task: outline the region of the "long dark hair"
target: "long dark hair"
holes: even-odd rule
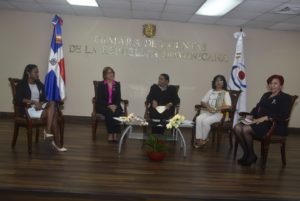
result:
[[[284,83],[284,77],[280,75],[278,75],[274,74],[276,75],[271,75],[267,80],[267,84],[270,84],[273,80],[274,79],[278,79],[280,83],[280,85],[283,85]]]
[[[212,84],[212,88],[215,89],[216,89],[216,81],[219,77],[223,82],[223,90],[227,90],[227,83],[225,77],[222,75],[216,75],[213,79]]]
[[[30,73],[34,70],[33,69],[37,68],[37,65],[35,64],[29,64],[25,67],[22,79],[25,83],[26,82],[28,81],[28,73]]]

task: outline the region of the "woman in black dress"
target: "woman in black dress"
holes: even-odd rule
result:
[[[267,79],[267,83],[269,88],[269,92],[265,93],[261,98],[258,104],[252,109],[251,114],[248,118],[252,119],[251,125],[245,125],[242,123],[237,124],[234,129],[235,133],[244,152],[243,157],[238,160],[239,165],[249,166],[253,163],[255,163],[257,159],[253,149],[253,137],[258,138],[262,138],[266,135],[268,130],[271,128],[272,124],[271,119],[276,118],[284,119],[288,118],[289,112],[291,105],[291,96],[281,91],[284,83],[284,78],[280,75],[272,75]],[[287,125],[286,123],[278,123],[276,127],[276,133],[286,133]]]
[[[102,113],[105,117],[106,126],[108,134],[108,141],[111,142],[116,142],[117,140],[117,134],[121,132],[120,124],[113,118],[123,115],[123,111],[120,102],[121,104],[121,97],[120,82],[118,82],[114,80],[115,74],[114,70],[110,67],[105,67],[103,70],[103,79],[104,80],[99,83],[96,95],[96,109],[97,113]]]

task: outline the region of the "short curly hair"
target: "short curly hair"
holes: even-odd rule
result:
[[[267,80],[267,84],[270,84],[273,80],[274,79],[278,79],[280,83],[280,85],[283,85],[284,83],[284,77],[280,75],[274,74],[275,75],[271,75]]]

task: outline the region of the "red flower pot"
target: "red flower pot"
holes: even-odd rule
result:
[[[160,161],[164,160],[165,156],[166,158],[166,153],[164,152],[147,152],[147,154],[148,158],[152,161]]]

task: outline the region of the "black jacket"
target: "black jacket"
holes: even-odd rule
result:
[[[263,94],[259,102],[256,106],[251,112],[254,118],[259,118],[265,116],[269,116],[267,117],[272,118],[287,119],[289,116],[290,109],[292,106],[292,100],[291,96],[283,92],[281,92],[277,95],[273,97],[270,98],[271,94],[271,92],[266,92],[268,93]],[[261,132],[261,136],[262,135],[271,127],[271,123],[269,122],[263,122],[263,123],[256,125],[251,126],[257,133]],[[275,129],[275,133],[280,135],[284,135],[287,134],[287,126],[288,126],[286,122],[278,122]],[[262,127],[266,126],[266,128],[265,129]]]
[[[99,111],[101,107],[102,108],[107,108],[107,106],[111,104],[108,103],[109,99],[108,88],[107,84],[104,84],[104,81],[101,81],[98,86],[98,87],[97,91],[95,95],[96,99],[96,110]],[[115,82],[115,85],[113,85],[112,94],[112,103],[110,103],[119,107],[117,108],[121,108],[121,97],[120,82]]]
[[[157,84],[153,84],[150,89],[150,91],[147,97],[147,103],[151,103],[154,99],[155,100],[158,102],[158,105],[165,105],[171,102],[174,105],[172,106],[176,106],[179,102],[180,104],[180,99],[178,96],[177,90],[175,86],[171,85],[169,85],[165,91],[162,91],[158,85]]]
[[[23,103],[23,99],[31,99],[31,91],[29,85],[27,81],[25,82],[26,81],[21,80],[16,87],[16,92],[15,101],[18,105],[22,105]],[[38,80],[39,81],[36,81],[37,86],[39,91],[40,96],[39,97],[40,102],[46,102],[46,98],[45,93],[44,84]],[[25,113],[24,108],[21,107],[20,113],[23,114]]]

